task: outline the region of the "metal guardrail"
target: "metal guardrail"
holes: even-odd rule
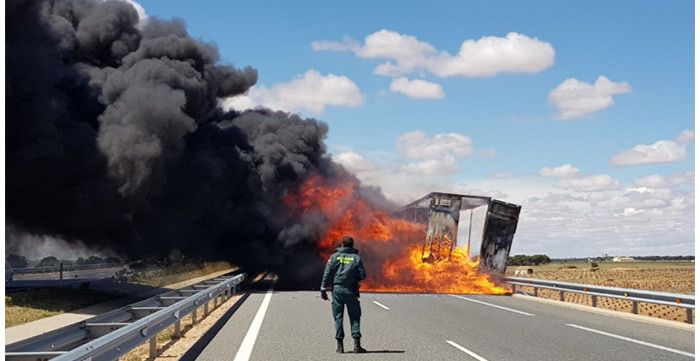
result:
[[[534,296],[538,296],[538,289],[545,289],[559,291],[559,301],[565,301],[564,294],[569,293],[585,294],[591,296],[591,303],[593,307],[598,307],[598,297],[612,298],[626,300],[632,302],[632,313],[638,314],[638,304],[641,302],[683,308],[686,310],[686,323],[693,323],[693,311],[695,308],[695,299],[694,295],[670,293],[642,290],[579,284],[548,280],[524,278],[512,277],[506,277],[505,281],[511,285],[512,292],[516,293],[516,287],[529,287],[534,289]]]
[[[85,264],[70,264],[60,263],[59,265],[53,266],[37,267],[17,268],[13,268],[12,271],[15,274],[40,273],[53,273],[61,271],[67,272],[70,271],[89,270],[107,268],[127,267],[128,265],[124,263],[107,263]]]
[[[221,304],[236,291],[237,287],[245,278],[244,273],[230,277],[220,277],[177,290],[168,292],[63,328],[6,346],[5,361],[22,361],[51,360],[58,361],[89,360],[93,361],[106,360],[113,361],[145,342],[149,342],[149,354],[152,359],[157,355],[156,335],[170,326],[175,326],[174,337],[180,337],[182,319],[191,313],[193,324],[197,322],[197,310],[203,308],[204,315],[208,314],[211,301],[214,300],[214,307]]]

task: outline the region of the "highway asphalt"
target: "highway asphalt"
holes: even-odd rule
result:
[[[478,360],[483,361],[528,360],[599,360],[634,361],[690,360],[694,358],[694,332],[685,330],[588,312],[507,296],[470,296],[362,293],[362,345],[371,352],[364,355],[336,355],[330,303],[322,301],[317,292],[303,291],[260,291],[251,294],[198,356],[197,360],[260,360],[335,360],[353,358],[365,360]],[[353,350],[346,316],[346,351]]]

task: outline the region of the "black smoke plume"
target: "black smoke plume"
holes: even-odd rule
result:
[[[291,277],[316,273],[320,267],[315,247],[323,220],[299,224],[280,200],[313,173],[331,178],[344,170],[331,162],[325,151],[326,124],[287,113],[262,110],[241,112],[221,110],[218,99],[244,93],[257,81],[257,70],[220,64],[217,47],[189,36],[181,20],[140,19],[132,5],[121,1],[72,0],[8,0],[6,22],[6,220],[12,227],[36,234],[46,234],[111,250],[125,257],[138,258],[167,255],[173,248],[198,259],[228,259],[250,270],[272,270]]]

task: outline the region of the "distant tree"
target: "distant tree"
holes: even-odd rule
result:
[[[535,255],[531,256],[531,261],[533,265],[537,265],[550,263],[552,261],[551,260],[548,256],[540,254],[541,255]]]
[[[16,268],[23,268],[27,267],[27,258],[23,256],[15,254],[10,254],[6,259],[6,261],[11,267]]]
[[[40,262],[36,265],[39,267],[52,267],[57,266],[61,263],[60,262],[56,257],[52,256],[48,256],[40,260]]]
[[[105,263],[121,263],[121,261],[120,259],[116,257],[111,256],[104,259]]]
[[[507,265],[512,266],[527,266],[544,264],[552,262],[548,256],[544,255],[534,255],[530,256],[524,255],[514,255],[516,256],[509,257]]]
[[[95,264],[104,263],[104,260],[101,258],[97,256],[90,256],[84,261],[88,264]]]

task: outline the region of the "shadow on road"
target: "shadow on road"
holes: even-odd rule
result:
[[[398,354],[405,353],[405,351],[403,350],[368,350],[364,353],[371,354]],[[350,351],[345,353],[354,353]]]

